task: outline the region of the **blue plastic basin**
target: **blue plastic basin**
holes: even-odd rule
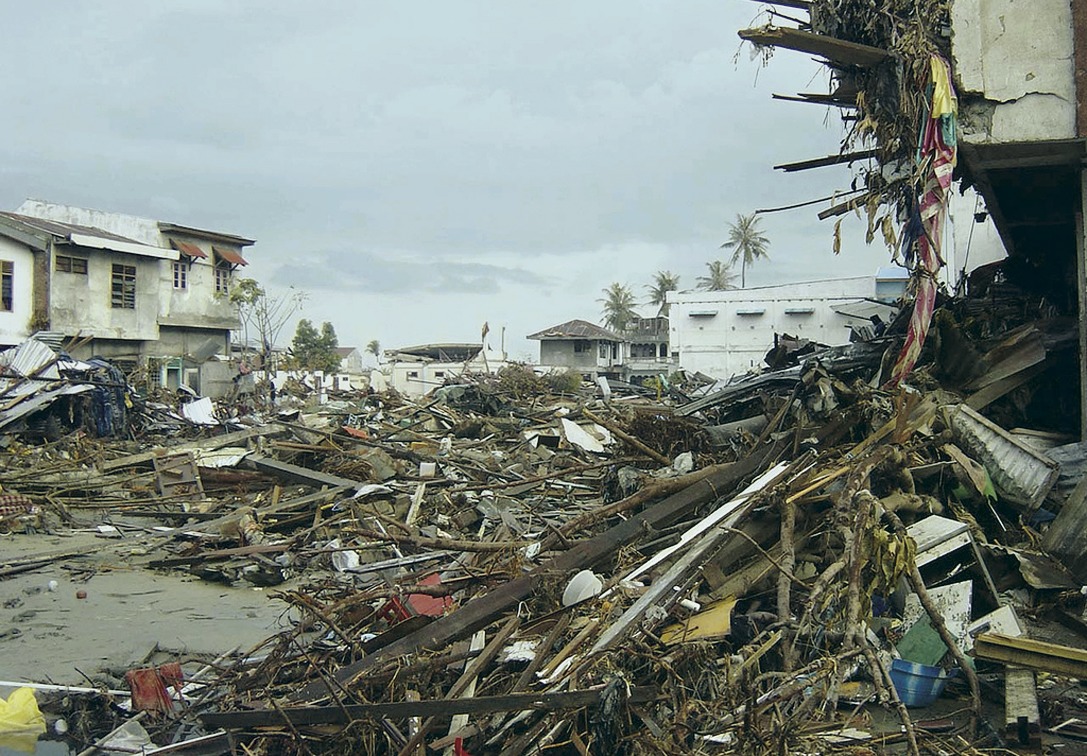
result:
[[[894,658],[890,672],[891,679],[900,698],[907,707],[923,707],[932,704],[942,692],[948,676],[942,668]]]

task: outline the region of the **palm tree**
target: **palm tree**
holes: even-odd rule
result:
[[[615,282],[603,290],[604,297],[598,300],[603,306],[604,323],[609,328],[618,332],[625,330],[632,320],[638,319],[638,315],[634,308],[635,298],[630,288]]]
[[[380,342],[376,339],[374,339],[369,342],[365,348],[365,352],[373,355],[378,362],[380,362],[380,351],[381,353]]]
[[[736,222],[729,225],[729,239],[720,246],[734,251],[730,263],[735,264],[737,260],[741,260],[741,288],[745,288],[745,279],[746,267],[761,258],[768,258],[769,241],[759,227],[759,219],[755,213],[747,215],[738,214]]]
[[[654,276],[652,284],[645,287],[650,291],[649,304],[657,307],[658,315],[668,315],[669,307],[667,301],[667,293],[678,289],[680,275],[667,271],[658,271]]]
[[[721,291],[735,289],[734,282],[736,274],[731,271],[731,264],[717,260],[706,263],[709,275],[697,277],[697,284],[699,289],[707,291]]]

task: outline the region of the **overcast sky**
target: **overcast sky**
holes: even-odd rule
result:
[[[483,321],[489,321],[494,348],[504,327],[512,358],[538,358],[538,347],[523,336],[575,317],[599,322],[601,290],[614,281],[630,285],[641,299],[655,270],[681,273],[681,288],[692,288],[738,213],[809,200],[849,187],[850,175],[844,167],[784,175],[772,165],[835,153],[843,132],[837,111],[770,99],[773,92],[825,91],[825,74],[805,55],[780,50],[766,68],[741,48],[735,31],[759,21],[760,6],[747,0],[550,2],[430,2],[398,3],[201,0],[55,0],[6,8],[0,61],[6,73],[0,135],[0,207],[13,210],[26,197],[139,215],[256,238],[246,273],[277,292],[292,284],[310,294],[302,316],[334,324],[342,345],[362,347],[376,337],[385,348],[434,341],[477,341]],[[864,247],[860,220],[853,220],[840,257],[831,253],[833,224],[815,219],[818,207],[763,216],[771,258],[748,271],[748,286],[871,273],[888,259],[883,246]]]

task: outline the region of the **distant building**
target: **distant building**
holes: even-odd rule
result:
[[[120,214],[29,200],[13,212],[0,212],[0,345],[18,343],[37,330],[55,331],[74,340],[73,357],[102,356],[128,369],[146,368],[151,381],[174,389],[183,384],[209,396],[223,393],[230,387],[233,368],[212,358],[230,355],[230,330],[238,328],[237,314],[228,296],[236,269],[247,264],[241,251],[255,242],[235,235]]]
[[[507,363],[501,353],[486,351],[481,343],[436,343],[385,350],[385,370],[392,388],[409,396],[417,397],[445,384],[449,379],[468,373],[495,372]]]
[[[624,379],[635,382],[645,378],[671,372],[675,367],[670,348],[670,335],[669,318],[664,315],[650,318],[639,318],[632,322],[629,328],[623,331],[622,335],[626,342],[626,359],[621,372]]]
[[[355,375],[360,375],[365,372],[363,356],[361,352],[355,347],[339,347],[335,349],[336,354],[341,358],[339,372]]]
[[[633,382],[672,371],[676,365],[670,352],[668,318],[659,316],[651,318],[636,318],[622,333],[614,332],[583,320],[572,320],[530,335],[526,338],[540,341],[540,364],[543,368],[576,370],[590,377],[603,376]]]
[[[763,366],[763,358],[774,345],[775,335],[787,335],[829,345],[848,344],[851,326],[868,324],[874,314],[887,323],[897,310],[893,303],[903,294],[909,274],[902,268],[883,268],[877,275],[720,291],[669,292],[671,349],[682,369],[724,379]]]
[[[570,369],[592,375],[609,375],[618,376],[625,359],[624,338],[616,333],[583,320],[572,320],[532,334],[526,338],[540,341],[540,366],[549,368]]]

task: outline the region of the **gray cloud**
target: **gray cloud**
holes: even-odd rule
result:
[[[419,259],[406,256],[390,256],[361,252],[334,252],[321,254],[305,254],[300,260],[281,265],[271,279],[274,284],[305,289],[351,291],[373,294],[419,294],[446,295],[467,293],[496,294],[507,284],[538,286],[547,284],[547,278],[520,268],[485,263]]]
[[[849,171],[841,167],[783,176],[772,165],[835,152],[842,133],[836,115],[812,106],[771,101],[770,93],[818,90],[821,69],[803,55],[778,54],[766,70],[740,55],[735,31],[757,15],[755,4],[711,0],[532,4],[486,2],[375,4],[342,0],[303,7],[293,0],[229,3],[213,0],[69,2],[27,4],[7,13],[0,65],[14,74],[4,83],[8,117],[0,121],[0,206],[11,209],[27,196],[144,215],[256,237],[249,274],[274,286],[297,285],[326,293],[307,302],[307,317],[334,320],[349,301],[359,325],[337,326],[343,340],[425,341],[438,325],[478,332],[478,317],[507,318],[512,333],[525,333],[574,317],[597,317],[599,290],[615,279],[641,289],[656,269],[670,268],[691,282],[715,256],[735,213],[810,199],[849,185]],[[765,217],[772,258],[749,272],[752,283],[871,272],[887,255],[854,243],[864,223],[848,220],[843,256],[830,255],[832,225],[815,222],[816,207]],[[340,250],[364,243],[367,252],[303,253],[299,250]],[[434,319],[428,309],[444,307],[456,297],[457,308]],[[381,320],[387,333],[367,332],[366,319]],[[383,310],[358,295],[375,291]]]

